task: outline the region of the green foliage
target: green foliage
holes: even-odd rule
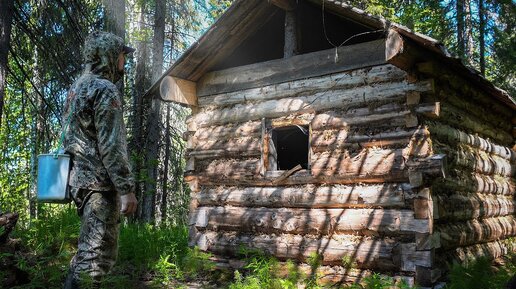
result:
[[[247,273],[245,276],[238,270],[234,272],[234,281],[229,285],[228,289],[292,289],[297,288],[297,284],[300,280],[302,276],[297,270],[296,265],[292,262],[288,262],[287,265],[288,274],[285,279],[278,276],[279,264],[277,260],[273,257],[267,256],[260,251],[253,249],[241,248],[240,251],[247,261],[247,264],[244,268]]]
[[[232,3],[234,1],[232,0],[209,0],[208,3],[208,10],[210,17],[214,20],[218,19]]]
[[[18,268],[29,273],[30,284],[23,285],[21,288],[56,288],[57,284],[62,284],[69,263],[71,258],[74,253],[79,231],[79,219],[75,210],[70,207],[65,207],[64,210],[57,211],[39,219],[33,220],[28,228],[21,228],[15,231],[13,235],[22,239],[24,250],[27,254],[17,254],[16,257]]]
[[[480,258],[472,262],[466,266],[462,266],[458,264],[453,265],[449,275],[450,282],[446,286],[447,289],[494,289],[505,288],[505,285],[508,281],[516,272],[516,255],[512,254],[507,257],[505,265],[498,268],[494,267],[487,258]]]
[[[211,254],[203,252],[197,247],[195,247],[192,249],[188,248],[188,252],[181,260],[181,267],[184,275],[194,278],[199,277],[199,274],[215,270],[215,264],[210,260]]]
[[[391,277],[381,275],[375,272],[373,275],[365,277],[362,282],[362,284],[352,284],[345,287],[345,288],[350,289],[414,289],[418,287],[412,287],[406,284],[407,283],[403,280],[400,282],[398,282]]]
[[[349,255],[344,255],[342,258],[342,266],[347,269],[351,269],[353,268],[355,264],[355,260],[354,260],[353,256]]]
[[[152,283],[158,288],[162,288],[173,280],[186,280],[204,275],[213,270],[214,266],[210,259],[210,255],[201,251],[197,248],[191,249],[187,247],[187,228],[183,226],[175,227],[169,227],[165,226],[157,227],[139,224],[127,224],[121,226],[119,256],[112,274],[106,279],[102,287],[109,288],[140,288],[139,279],[144,275],[151,275]],[[76,249],[80,224],[75,208],[71,206],[64,206],[34,220],[26,227],[20,227],[13,233],[13,237],[23,239],[22,253],[15,255],[18,267],[29,274],[30,283],[18,288],[57,288],[61,287],[68,269],[68,265]],[[82,279],[85,283],[84,288],[92,285],[91,280],[86,277]],[[0,259],[8,256],[3,254]]]

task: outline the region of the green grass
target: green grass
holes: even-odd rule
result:
[[[511,277],[516,274],[516,254],[512,254],[504,257],[504,265],[495,267],[487,258],[480,258],[471,263],[467,266],[461,266],[457,264],[453,265],[449,275],[450,280],[445,289],[505,289],[505,286]]]
[[[326,288],[319,284],[321,276],[314,274],[309,276],[299,271],[297,266],[292,262],[286,262],[286,274],[278,275],[280,267],[278,261],[255,250],[241,249],[241,257],[248,262],[243,269],[232,272],[215,271],[209,255],[196,248],[190,249],[187,245],[188,232],[186,226],[167,226],[157,227],[139,224],[126,224],[121,226],[119,256],[112,273],[105,281],[103,288],[115,289],[148,288],[181,288],[181,283],[195,279],[202,279],[217,283],[216,288],[241,289],[294,289],[299,284],[305,284],[306,288],[313,289]],[[16,289],[47,288],[61,288],[67,271],[69,262],[76,250],[80,221],[74,208],[67,206],[48,214],[24,226],[19,224],[12,237],[22,239],[22,251],[14,256],[18,267],[29,274],[30,283]],[[480,259],[466,267],[454,265],[450,273],[447,289],[502,289],[516,271],[516,255],[507,257],[504,266],[493,267],[487,259]],[[343,285],[339,288],[360,289],[385,289],[389,288],[410,289],[406,284],[396,284],[392,278],[375,274],[363,279],[361,284]],[[313,253],[307,260],[313,271],[321,265],[321,257]],[[347,268],[351,268],[355,265],[351,258],[343,258],[342,263]],[[0,259],[4,257],[13,257],[0,255]]]
[[[166,227],[154,227],[149,225],[133,224],[126,224],[121,226],[118,259],[112,273],[105,281],[102,287],[113,289],[121,288],[125,289],[136,288],[165,288],[173,280],[185,280],[199,276],[203,272],[209,272],[212,268],[212,264],[208,259],[209,255],[194,249],[188,248],[187,243],[188,232],[186,226]],[[68,265],[76,250],[80,224],[80,220],[74,208],[70,207],[63,207],[62,209],[33,221],[26,226],[18,226],[12,237],[22,239],[21,253],[16,256],[17,266],[29,274],[30,283],[17,287],[18,289],[45,288],[61,288],[68,269]],[[86,283],[85,288],[90,287]]]

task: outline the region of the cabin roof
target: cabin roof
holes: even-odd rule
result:
[[[220,60],[230,55],[242,42],[247,36],[257,31],[261,24],[278,11],[278,7],[270,3],[276,0],[235,0],[223,15],[194,43],[180,57],[151,87],[146,93],[146,95],[158,90],[162,79],[167,76],[171,76],[196,82],[206,73],[210,71]],[[485,91],[511,108],[516,110],[516,102],[507,92],[495,86],[477,71],[464,65],[459,58],[454,57],[449,53],[441,42],[428,36],[415,32],[404,26],[390,21],[378,16],[372,15],[364,11],[349,5],[339,0],[306,0],[318,5],[324,4],[325,10],[375,30],[383,30],[386,35],[392,30],[415,43],[454,71],[466,79],[477,84]]]

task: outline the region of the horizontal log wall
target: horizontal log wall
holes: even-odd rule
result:
[[[280,276],[286,278],[292,274],[299,274],[301,278],[308,278],[311,276],[319,276],[316,282],[320,285],[333,285],[339,283],[359,283],[365,285],[365,280],[373,275],[378,273],[371,270],[347,267],[327,265],[322,265],[315,268],[307,264],[293,264],[289,262],[278,262],[276,273]],[[240,259],[237,259],[226,256],[220,256],[214,255],[209,259],[215,263],[217,267],[222,268],[241,269],[245,267],[246,262]],[[392,278],[397,282],[403,282],[410,286],[415,286],[414,277],[409,275],[396,275],[392,276],[383,274],[380,274],[381,277],[388,277]]]
[[[324,265],[332,265],[336,278],[357,278],[343,272],[350,265],[359,272],[385,272],[414,279],[416,270],[432,267],[436,237],[426,202],[430,199],[429,194],[419,188],[413,189],[414,183],[410,176],[415,171],[434,176],[440,175],[444,159],[435,158],[428,128],[420,124],[421,117],[436,118],[441,108],[436,101],[420,101],[423,96],[433,91],[433,82],[429,80],[413,82],[408,80],[405,72],[391,65],[381,65],[373,67],[268,85],[236,91],[206,95],[199,98],[199,110],[188,120],[187,145],[188,162],[186,179],[191,185],[193,198],[190,212],[191,244],[221,256],[239,258],[239,247],[252,247],[270,253],[283,260],[292,259],[304,263],[314,253],[319,254]],[[264,126],[266,122],[275,127],[290,125],[308,125],[310,133],[309,146],[310,150],[309,169],[296,172],[286,177],[282,176],[284,172],[264,170]],[[217,88],[204,80],[203,86]]]
[[[429,64],[420,65],[420,71],[435,79],[436,94],[430,97],[434,100],[440,102],[440,118],[425,119],[424,123],[429,131],[433,152],[447,154],[447,178],[432,182],[431,186],[434,218],[434,230],[439,236],[438,258],[449,262],[453,260],[465,263],[481,256],[496,258],[515,249],[510,240],[516,236],[516,194],[514,177],[516,168],[516,152],[510,148],[514,142],[511,120],[513,112],[488,96],[480,92],[472,92],[464,83],[454,82],[429,68]]]

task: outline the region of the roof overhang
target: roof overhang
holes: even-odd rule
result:
[[[197,102],[195,94],[195,83],[205,74],[221,59],[230,55],[246,37],[259,29],[264,22],[280,9],[281,5],[288,5],[289,1],[277,0],[236,0],[220,18],[158,79],[145,94],[155,93],[163,82],[161,96],[177,92],[179,95],[167,96],[167,100],[176,102],[189,106],[195,106]],[[384,30],[387,36],[386,47],[386,61],[406,70],[411,70],[416,63],[427,61],[436,61],[445,64],[446,68],[477,86],[512,109],[516,111],[516,103],[508,93],[496,87],[476,71],[465,66],[458,58],[454,58],[445,48],[442,43],[432,38],[413,31],[406,27],[389,21],[381,17],[375,16],[337,0],[306,0],[320,6],[324,2],[325,10],[361,24],[376,30]],[[170,83],[181,84],[170,89]]]

